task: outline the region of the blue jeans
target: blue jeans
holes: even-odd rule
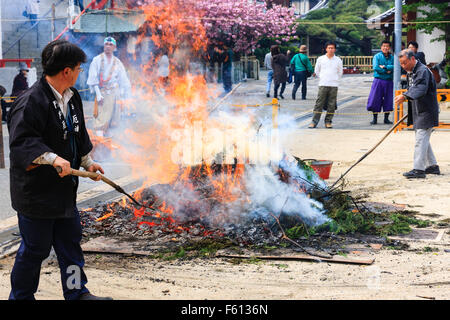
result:
[[[84,10],[83,1],[84,0],[74,0],[74,5],[78,5],[80,9],[80,11],[83,11]]]
[[[84,261],[83,253],[80,244],[82,234],[79,214],[76,208],[76,217],[72,218],[54,219],[36,219],[27,217],[19,213],[18,215],[19,229],[22,237],[22,241],[17,253],[14,265],[11,274],[11,290],[9,300],[35,300],[34,295],[38,287],[42,261],[48,257],[52,246],[56,253],[61,274],[61,279],[64,298],[67,300],[75,300],[79,298],[81,294],[89,292],[85,285],[87,282],[87,277],[83,271]],[[77,274],[74,269],[79,271],[78,286],[75,277]]]
[[[294,74],[294,85],[292,93],[292,98],[295,99],[296,93],[301,83],[302,87],[301,91],[302,93],[302,99],[306,99],[307,89],[307,78],[306,71],[295,71]]]
[[[39,22],[37,20],[38,15],[36,14],[29,14],[30,24],[32,27],[35,23]]]
[[[269,70],[268,74],[267,83],[266,89],[266,93],[270,93],[271,86],[273,77],[273,70]]]

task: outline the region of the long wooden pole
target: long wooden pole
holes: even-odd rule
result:
[[[331,189],[352,169],[364,159],[371,153],[386,139],[389,134],[393,132],[395,128],[407,118],[408,114],[405,114],[399,121],[395,123],[392,127],[383,137],[379,142],[368,151],[357,161],[343,174],[339,177],[339,179],[329,188]]]
[[[96,172],[82,171],[74,169],[71,169],[71,175],[88,178],[95,179],[97,179],[99,175],[100,176],[102,181],[108,184],[118,191],[119,192],[125,195],[129,198],[136,204],[142,207],[145,207],[134,198],[126,192],[118,185],[112,181],[101,174]],[[57,167],[56,169],[59,173],[60,172],[62,171],[61,167]]]

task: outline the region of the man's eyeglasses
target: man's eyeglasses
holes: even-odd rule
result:
[[[73,68],[70,66],[65,67],[67,68],[67,67],[75,71],[76,70],[77,70],[81,73],[85,70],[81,67],[75,68],[74,66]]]

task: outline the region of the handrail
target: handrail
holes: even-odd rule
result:
[[[34,60],[31,58],[27,58],[29,59],[0,59],[0,68],[3,68],[7,62],[24,62],[26,63],[28,68],[31,68],[31,62]]]
[[[40,22],[38,19],[29,29],[28,29],[7,49],[2,53],[3,55],[3,56],[7,53],[19,42],[28,34],[28,32],[35,28]],[[48,10],[42,17],[47,17],[50,12],[52,12],[53,9],[52,8]],[[59,1],[55,6],[55,8],[63,2],[65,1],[63,0],[59,0]]]

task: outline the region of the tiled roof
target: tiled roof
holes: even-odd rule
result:
[[[395,14],[395,7],[392,8],[374,17],[372,17],[366,20],[366,21],[368,24],[372,24],[378,22],[379,22]],[[401,5],[405,5],[407,1],[403,0]]]

